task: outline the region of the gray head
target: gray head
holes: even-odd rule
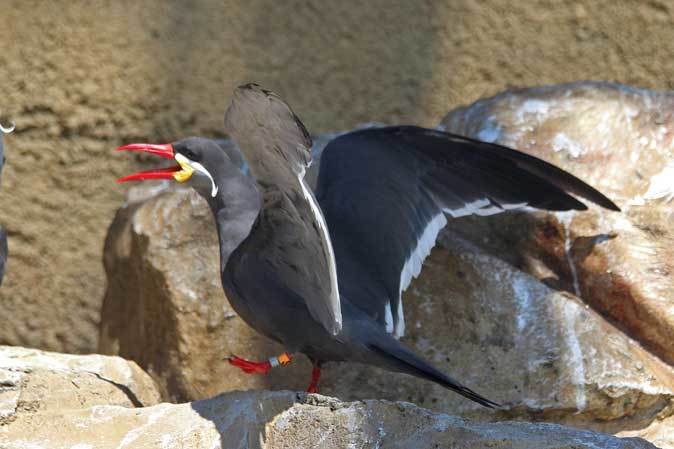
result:
[[[192,187],[202,196],[208,200],[215,198],[221,188],[221,181],[231,175],[234,164],[220,146],[211,140],[197,137],[190,137],[172,143],[175,161],[181,166],[181,170],[174,175],[174,179]]]
[[[303,174],[311,160],[311,137],[300,120],[290,107],[276,94],[255,84],[247,84],[237,88],[234,92],[231,103],[225,114],[225,128],[228,133],[237,143],[248,163],[252,174],[259,180],[274,181],[280,170],[290,170],[293,175]]]
[[[250,195],[249,191],[252,185],[252,181],[242,173],[236,162],[232,161],[225,151],[213,140],[197,137],[190,137],[168,144],[130,144],[117,148],[120,150],[148,152],[163,157],[172,159],[178,164],[171,167],[140,172],[120,178],[118,182],[155,179],[171,179],[180,183],[184,183],[193,188],[212,205],[219,207],[228,201],[238,201],[240,196]]]

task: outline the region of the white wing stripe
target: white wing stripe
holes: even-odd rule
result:
[[[402,300],[402,292],[407,289],[412,280],[420,274],[424,260],[430,253],[435,244],[438,235],[441,229],[446,225],[447,221],[443,213],[439,213],[429,222],[417,242],[416,248],[411,253],[405,263],[401,272],[397,314],[397,319],[389,321],[391,313],[391,303],[386,304],[386,324],[387,332],[393,332],[394,336],[398,338],[404,335],[405,325]],[[524,207],[527,203],[504,204],[499,207],[492,204],[490,200],[484,198],[473,201],[458,209],[446,208],[442,210],[453,217],[459,217],[474,214],[482,216],[500,213],[506,210]]]
[[[516,204],[503,204],[499,206],[494,206],[484,207],[474,211],[475,214],[481,216],[486,216],[501,213],[507,210],[516,209],[521,208],[527,205],[527,203],[518,203]]]
[[[489,200],[484,198],[466,204],[464,207],[456,209],[444,208],[443,211],[455,218],[461,217],[474,214],[480,216],[485,216],[497,214],[508,210],[521,208],[527,206],[526,202],[522,203],[518,203],[495,205]]]
[[[463,207],[458,209],[451,209],[447,208],[443,209],[445,213],[450,215],[455,218],[470,215],[474,213],[479,209],[490,205],[491,203],[488,199],[484,198],[483,199],[479,199],[472,202],[468,203]]]
[[[402,293],[409,285],[412,279],[417,277],[421,271],[424,259],[429,255],[431,250],[435,245],[437,236],[440,230],[446,225],[447,221],[443,213],[439,213],[427,224],[417,243],[416,247],[411,253],[403,266],[399,283],[398,314],[395,324],[395,331],[394,336],[398,337],[403,336],[405,327],[402,306]]]
[[[389,333],[393,332],[394,328],[392,313],[391,308],[391,304],[389,301],[385,306],[385,317],[386,331]]]
[[[403,304],[402,297],[400,297],[398,303],[398,310],[397,317],[398,315],[398,320],[395,325],[395,329],[392,335],[396,338],[404,337],[405,329],[405,322],[403,310]]]
[[[305,198],[309,204],[312,211],[318,223],[322,238],[327,250],[329,274],[331,287],[330,307],[334,315],[336,325],[335,330],[335,335],[341,331],[342,323],[341,307],[337,279],[335,256],[325,220],[321,211],[313,194],[304,181],[304,170],[297,176]]]

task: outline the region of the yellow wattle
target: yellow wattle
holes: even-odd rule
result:
[[[178,161],[178,162],[182,169],[179,171],[174,173],[173,176],[176,181],[180,183],[185,182],[190,179],[194,171],[194,169],[186,163],[182,162],[183,161]]]

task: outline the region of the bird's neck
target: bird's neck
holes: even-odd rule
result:
[[[217,196],[208,201],[214,216],[219,240],[221,272],[223,272],[232,254],[236,249],[248,236],[260,210],[260,198],[251,178],[246,177],[237,184],[227,183],[219,186]]]

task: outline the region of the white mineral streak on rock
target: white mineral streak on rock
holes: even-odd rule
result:
[[[562,132],[556,134],[552,141],[552,148],[554,152],[566,151],[571,157],[575,158],[579,157],[585,153],[585,149],[582,144],[570,138],[569,136]]]
[[[564,247],[566,260],[569,266],[572,277],[574,290],[574,294],[579,297],[581,296],[580,284],[578,274],[577,268],[573,259],[572,250],[572,244],[570,232],[573,219],[574,211],[567,211],[565,212],[557,212],[556,215],[564,228],[565,238],[565,242]]]
[[[496,121],[494,116],[490,116],[483,124],[477,134],[477,139],[487,142],[495,142],[500,139],[501,134],[501,130]]]
[[[549,105],[547,101],[543,100],[535,99],[527,99],[521,103],[520,107],[515,111],[515,116],[519,121],[523,121],[528,119],[527,115],[539,116],[543,116],[548,113],[549,109]]]
[[[567,366],[570,370],[571,378],[572,382],[576,389],[576,407],[579,412],[585,410],[587,403],[585,391],[585,367],[583,355],[579,339],[576,330],[576,324],[579,320],[579,314],[581,311],[581,306],[575,302],[570,300],[565,303],[562,310],[563,316],[564,334],[568,348],[567,358]]]
[[[147,417],[147,421],[142,425],[131,429],[124,437],[116,449],[123,449],[129,447],[136,447],[131,445],[145,432],[147,428],[152,426],[170,411],[170,407],[167,403],[162,405],[156,406],[154,412]]]
[[[517,276],[512,283],[513,290],[518,301],[517,314],[517,322],[516,320],[517,329],[520,334],[525,333],[531,321],[536,318],[536,314],[533,308],[533,302],[532,293],[530,289],[530,285],[526,282],[524,276]]]
[[[670,202],[674,197],[674,161],[669,161],[668,163],[661,172],[651,177],[650,181],[650,185],[647,192],[642,196],[646,200],[655,200],[664,198],[665,202]]]
[[[0,370],[0,421],[4,419],[8,418],[14,414],[18,405],[18,401],[20,396],[20,383],[22,379],[22,373],[18,371],[8,369],[6,370]]]

